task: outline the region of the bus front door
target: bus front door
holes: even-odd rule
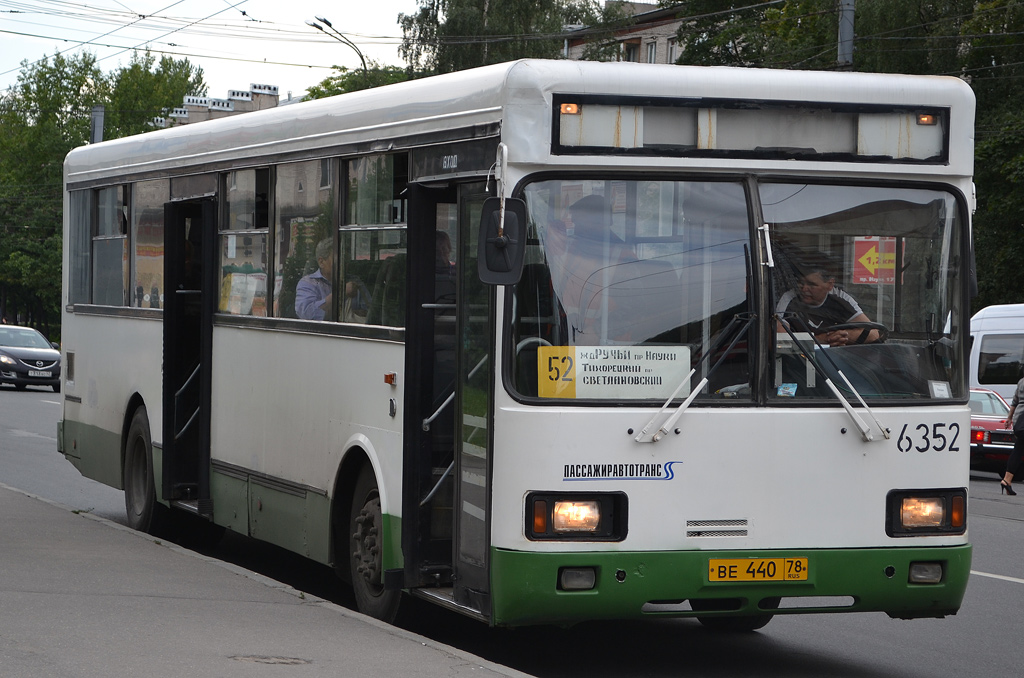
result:
[[[212,518],[209,483],[212,329],[216,281],[216,271],[211,259],[216,253],[215,244],[217,205],[214,199],[167,202],[164,208],[165,238],[165,276],[166,288],[163,324],[163,425],[161,496],[176,506]]]
[[[481,282],[477,269],[478,229],[473,226],[479,223],[482,205],[487,196],[481,184],[460,186],[458,221],[460,238],[458,251],[459,305],[457,329],[457,378],[456,418],[455,557],[454,599],[457,604],[464,605],[490,616],[489,583],[491,448],[491,393],[496,360],[491,351],[494,344],[492,296],[494,288]]]
[[[489,616],[488,540],[489,478],[489,387],[493,366],[488,353],[493,340],[490,329],[491,291],[477,278],[474,218],[478,220],[484,196],[482,184],[437,188],[412,184],[409,188],[409,252],[433,252],[433,256],[409,257],[409,315],[407,319],[407,390],[405,458],[403,485],[403,586],[413,589],[422,588],[426,595],[447,595],[459,606],[477,611],[483,618]]]

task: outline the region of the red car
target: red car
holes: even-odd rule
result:
[[[1009,407],[1000,395],[988,389],[970,389],[971,429],[970,468],[976,470],[996,472],[1001,475],[1004,473],[1007,459],[1015,443],[1015,437],[1011,429],[1005,427]]]

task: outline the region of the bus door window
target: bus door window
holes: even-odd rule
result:
[[[434,269],[434,398],[445,397],[454,390],[456,374],[456,309],[457,305],[455,249],[458,239],[457,205],[453,203],[437,203],[436,210]]]

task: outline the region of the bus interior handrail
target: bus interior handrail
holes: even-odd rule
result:
[[[432,415],[422,421],[422,431],[429,431],[432,424],[446,407],[453,402],[456,394],[454,389],[441,405],[436,409]],[[473,377],[476,373],[486,362],[489,356],[485,355],[469,373],[467,379]]]

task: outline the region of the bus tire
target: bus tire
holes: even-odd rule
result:
[[[154,534],[161,524],[164,512],[168,510],[157,501],[153,471],[151,435],[146,407],[139,407],[134,412],[125,441],[123,479],[127,520],[129,527],[142,532]]]
[[[348,523],[350,576],[357,607],[360,612],[390,624],[397,618],[402,593],[400,590],[386,590],[383,585],[383,519],[378,488],[372,467],[366,463],[361,469],[354,488]]]

